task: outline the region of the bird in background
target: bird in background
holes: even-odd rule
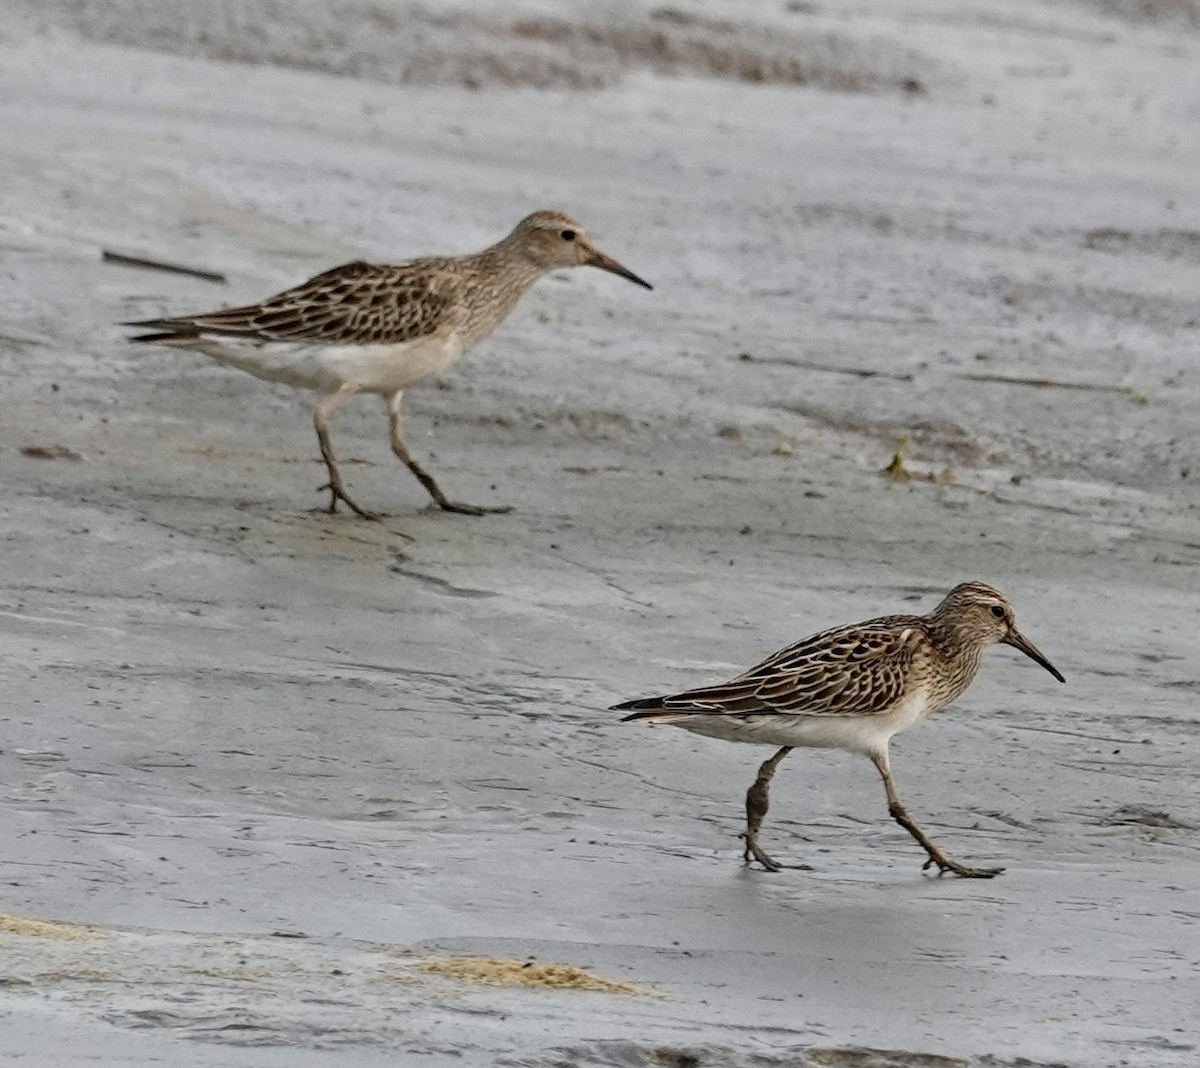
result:
[[[770,872],[784,868],[761,849],[757,838],[769,806],[769,784],[780,762],[795,747],[838,748],[868,755],[883,779],[890,815],[916,839],[928,856],[922,870],[937,866],[939,876],[948,871],[965,878],[992,878],[1003,868],[973,868],[950,859],[926,836],[901,803],[892,776],[888,754],[890,738],[957,700],[976,677],[985,648],[998,643],[1015,647],[1065,683],[1064,677],[1017,628],[1012,607],[1000,592],[978,581],[959,584],[927,615],[890,615],[821,632],[785,648],[729,682],[618,704],[613,709],[633,713],[622,720],[667,724],[713,738],[781,747],[761,767],[746,797],[745,863],[756,860]]]
[[[380,394],[386,404],[392,450],[426,489],[437,506],[447,511],[475,515],[511,509],[479,507],[452,501],[410,451],[403,434],[400,403],[405,389],[445,372],[503,323],[526,291],[546,273],[564,267],[591,266],[616,274],[649,290],[651,285],[594,246],[581,224],[562,212],[541,210],[527,216],[501,241],[473,255],[422,258],[395,264],[373,265],[359,260],[333,268],[257,304],[199,314],[122,323],[149,331],[130,340],[202,352],[224,365],[236,367],[260,378],[318,392],[319,399],[312,418],[328,474],[329,512],[336,512],[339,501],[364,518],[377,518],[349,496],[328,436],[330,419],[341,403],[356,393]]]

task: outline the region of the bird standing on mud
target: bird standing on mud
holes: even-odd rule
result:
[[[890,815],[913,836],[929,856],[924,866],[970,878],[992,878],[1003,868],[972,868],[947,858],[910,817],[899,798],[892,779],[888,751],[891,737],[950,704],[970,686],[979,668],[983,651],[994,643],[1008,644],[1022,651],[1063,683],[1065,678],[1016,627],[1012,607],[1000,593],[984,583],[970,582],[956,586],[928,616],[893,615],[823,631],[784,649],[729,682],[666,696],[632,700],[612,707],[633,713],[623,721],[662,722],[717,739],[780,746],[779,752],[763,763],[746,799],[745,862],[755,859],[770,872],[783,868],[760,848],[757,837],[769,805],[769,784],[779,763],[795,746],[839,748],[868,755],[884,780]]]
[[[312,417],[328,475],[329,511],[334,512],[340,500],[364,518],[376,518],[349,496],[329,440],[329,420],[341,403],[357,392],[381,394],[389,415],[391,447],[443,510],[475,515],[510,509],[479,507],[450,501],[430,474],[414,459],[403,437],[400,410],[404,390],[448,369],[505,321],[521,297],[541,276],[560,267],[591,266],[619,275],[649,290],[651,285],[596,248],[578,222],[558,211],[538,211],[524,218],[506,238],[477,254],[454,257],[429,257],[392,265],[374,265],[358,261],[334,268],[258,304],[196,315],[124,323],[152,331],[131,340],[197,351],[263,379],[317,391],[321,397]]]

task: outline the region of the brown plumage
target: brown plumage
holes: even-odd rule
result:
[[[455,257],[429,257],[396,264],[374,265],[357,261],[333,268],[257,304],[173,318],[150,319],[124,324],[149,330],[131,340],[199,351],[261,378],[317,391],[322,397],[314,412],[314,424],[329,476],[330,512],[342,501],[362,516],[372,517],[348,496],[329,438],[328,425],[334,410],[357,391],[381,394],[387,404],[392,448],[443,509],[474,514],[508,509],[486,509],[452,502],[407,449],[399,419],[402,390],[443,372],[503,323],[523,295],[544,273],[562,267],[595,266],[651,289],[649,284],[594,247],[580,224],[561,212],[540,211],[524,218],[508,236],[478,254]]]
[[[780,752],[764,763],[747,796],[746,862],[754,858],[771,871],[781,867],[758,847],[757,834],[769,805],[768,784],[782,758],[795,746],[843,748],[868,754],[883,777],[891,814],[919,841],[930,857],[925,865],[971,877],[991,877],[1003,869],[973,869],[947,859],[910,818],[895,792],[888,755],[890,737],[951,703],[968,688],[979,668],[983,650],[996,642],[1015,646],[1062,681],[1063,677],[1016,627],[1011,606],[998,591],[980,582],[957,585],[929,615],[892,615],[821,632],[785,648],[729,682],[615,705],[613,709],[632,712],[624,719],[662,722],[720,739],[781,746]]]
[[[180,337],[196,338],[206,334],[269,341],[320,341],[329,343],[388,344],[407,342],[434,333],[444,321],[462,284],[451,259],[440,258],[393,265],[373,265],[359,260],[333,268],[258,304],[173,319],[140,321],[137,325],[160,330],[159,334],[134,336],[133,341],[159,341]]]
[[[896,615],[837,628],[808,637],[776,653],[729,682],[627,704],[629,708],[724,713],[763,711],[783,712],[800,711],[807,715],[875,715],[885,713],[901,696],[918,640],[920,617]]]

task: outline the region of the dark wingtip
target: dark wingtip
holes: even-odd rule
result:
[[[149,320],[124,321],[117,324],[123,327],[147,329],[154,332],[136,335],[128,339],[132,342],[153,343],[198,336],[199,331],[193,324],[169,319],[147,319]]]
[[[626,701],[609,707],[613,711],[627,711],[632,713],[622,718],[621,722],[625,722],[654,717],[663,711],[662,697],[653,697]]]

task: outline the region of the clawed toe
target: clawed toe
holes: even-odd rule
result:
[[[375,521],[381,518],[378,514],[369,511],[361,507],[341,488],[329,482],[320,487],[318,491],[328,491],[330,495],[330,502],[325,510],[330,514],[336,514],[338,502],[342,501],[355,513],[360,517],[367,520]]]
[[[760,850],[752,850],[748,848],[744,853],[744,866],[749,867],[756,859],[764,870],[770,872],[777,872],[781,871],[783,866],[771,858],[771,857]]]
[[[480,516],[490,514],[504,514],[512,511],[514,506],[479,506],[447,500],[436,501],[434,506],[448,512],[465,515]]]
[[[805,864],[786,864],[776,861],[762,850],[751,836],[744,833],[741,836],[746,843],[743,855],[744,863],[747,867],[755,860],[768,872],[776,872],[786,869],[791,870],[812,871],[812,866]]]
[[[938,859],[930,857],[921,868],[923,872],[935,866],[939,869],[936,874],[940,878],[948,872],[962,878],[989,879],[996,877],[1004,871],[1004,867],[990,868],[973,868],[944,858]]]

